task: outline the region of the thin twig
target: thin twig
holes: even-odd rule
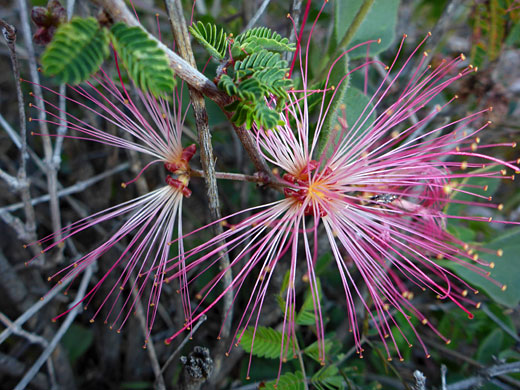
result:
[[[207,320],[207,315],[202,315],[197,322],[190,331],[190,332],[184,339],[176,349],[172,353],[168,358],[162,367],[160,371],[163,374],[165,370],[178,355],[189,340],[191,340],[193,335],[203,323]]]
[[[25,217],[26,218],[25,225],[26,235],[31,241],[36,240],[36,220],[34,210],[31,204],[31,199],[29,185],[27,178],[26,164],[27,154],[26,127],[24,101],[20,83],[20,73],[15,44],[16,40],[16,29],[12,26],[0,19],[3,34],[8,46],[14,75],[17,95],[20,131],[20,166],[18,172],[18,188],[24,205]]]
[[[479,362],[458,351],[447,348],[443,345],[434,341],[425,338],[424,342],[437,350],[441,352],[447,357],[458,363],[462,362],[466,362],[480,370],[481,373],[487,371],[485,366]],[[520,384],[515,380],[507,376],[501,375],[500,371],[499,373],[495,374],[496,378],[497,379],[505,383],[512,384]],[[451,385],[449,385],[447,390],[456,390],[451,388]],[[461,389],[455,388],[459,390]]]
[[[290,14],[294,22],[294,27],[290,22],[286,34],[289,38],[289,43],[291,44],[296,42],[300,19],[301,13],[301,7],[303,0],[293,0],[292,5],[290,10]],[[292,63],[293,57],[296,54],[292,51],[286,51],[283,55],[288,64]]]
[[[165,51],[170,61],[170,65],[179,77],[190,85],[195,88],[214,101],[226,104],[230,103],[231,99],[223,92],[219,90],[215,84],[180,56],[174,52],[148,32],[149,37],[155,41],[161,49]],[[141,26],[139,22],[128,8],[123,0],[96,0],[112,17],[116,21],[121,21],[130,26]]]
[[[215,178],[225,180],[244,181],[251,182],[262,184],[266,183],[265,182],[265,178],[258,175],[248,175],[236,173],[220,172],[215,172]],[[204,171],[196,169],[191,169],[190,173],[192,177],[205,177]],[[1,208],[0,211],[1,213]]]
[[[309,390],[308,382],[305,367],[301,350],[298,343],[297,339],[295,338],[294,340],[299,363],[303,378],[304,378],[303,382],[304,388],[304,390]]]
[[[443,364],[441,366],[441,390],[447,390],[446,376],[447,374],[447,366]]]
[[[43,337],[29,332],[24,330],[24,329],[17,325],[13,322],[6,316],[0,312],[0,320],[7,328],[11,328],[13,333],[19,336],[23,337],[33,344],[37,344],[45,348],[49,344],[47,340]]]
[[[493,378],[497,377],[502,380],[504,379],[503,375],[520,372],[520,362],[513,362],[515,363],[510,363],[491,366],[482,370],[474,377],[463,380],[452,384],[447,386],[447,390],[463,390],[477,388],[483,386],[487,382],[491,381]]]
[[[33,92],[42,109],[38,110],[40,133],[45,136],[41,138],[44,151],[47,181],[48,190],[50,197],[50,211],[53,230],[58,233],[61,230],[61,216],[57,192],[58,188],[57,171],[53,163],[53,152],[46,119],[46,113],[43,101],[42,89],[40,85],[40,82],[33,43],[31,30],[28,18],[28,12],[26,0],[18,0],[23,37],[28,54],[29,67],[31,76]],[[59,233],[54,238],[54,242],[58,242],[60,238]],[[61,259],[61,250],[60,255],[55,258],[57,261]]]
[[[414,388],[414,390],[426,390],[426,378],[422,372],[418,370],[415,370],[413,374],[414,377],[416,381]]]
[[[26,371],[26,365],[16,359],[12,356],[0,352],[0,374],[6,374],[12,377],[21,377]],[[48,381],[46,377],[43,373],[38,373],[33,379],[31,383],[31,388],[45,390],[49,390]]]
[[[81,308],[80,304],[71,310],[51,341],[33,365],[28,371],[17,385],[14,390],[21,390],[25,389],[35,375],[37,374],[41,367],[53,352],[63,336],[69,328]],[[78,304],[83,298],[93,273],[94,266],[90,265],[85,271],[79,287],[76,299],[72,302],[71,306]]]
[[[211,140],[211,134],[209,129],[208,118],[203,95],[190,85],[189,90],[198,133],[200,150],[200,159],[205,179],[210,215],[213,221],[221,219],[217,181],[215,175],[215,162]],[[165,0],[166,7],[175,41],[180,54],[195,69],[196,64],[191,45],[182,6],[180,0]],[[221,337],[225,340],[230,336],[233,313],[233,290],[232,285],[233,279],[228,252],[221,252],[220,269],[226,270],[223,280],[224,288],[228,290],[223,299],[222,324]],[[223,354],[217,352],[214,362],[214,373],[218,373],[221,367]],[[221,224],[213,224],[214,234],[218,236],[224,232]]]
[[[4,129],[15,145],[20,151],[22,147],[21,143],[20,138],[13,128],[11,126],[0,113],[0,124]]]
[[[63,283],[58,285],[52,290],[43,298],[39,300],[29,308],[13,322],[13,326],[21,327],[25,323],[41,309],[46,305],[58,294],[73,280],[71,279],[66,279]],[[0,346],[13,332],[13,328],[9,327],[0,333]]]
[[[15,177],[9,174],[0,168],[0,177],[12,190],[17,191],[22,187],[18,179]]]
[[[61,151],[66,132],[68,128],[66,124],[67,123],[66,112],[66,84],[61,84],[59,88],[59,116],[60,124],[57,130],[57,135],[56,140],[54,145],[53,156],[52,161],[57,171],[60,169],[61,161]],[[75,4],[75,0],[67,0],[67,20],[70,20],[72,16]],[[60,237],[61,240],[61,234]]]
[[[157,390],[166,390],[165,382],[154,346],[153,341],[150,341],[145,344],[147,352],[149,356],[154,374],[156,379]],[[132,289],[132,296],[135,301],[136,299],[136,314],[142,331],[145,338],[148,332],[145,315],[141,301],[139,300],[138,293],[136,289]]]
[[[246,27],[245,26],[244,31],[246,31],[254,27],[259,18],[260,18],[265,11],[270,2],[270,0],[264,0],[257,11],[248,23]]]
[[[0,124],[5,130],[12,141],[19,150],[23,149],[22,148],[21,138],[20,137],[11,126],[0,113]],[[27,150],[29,155],[41,171],[45,171],[45,165],[36,153],[27,145]]]
[[[72,186],[59,190],[57,194],[59,198],[83,191],[89,187],[106,178],[120,172],[124,171],[128,169],[130,165],[127,161],[113,168],[102,173],[92,177],[86,180],[78,182]],[[23,207],[23,203],[16,203],[11,205],[0,208],[0,214],[7,212],[15,211]],[[47,194],[36,198],[31,199],[31,203],[34,207],[34,205],[49,201],[51,195]]]

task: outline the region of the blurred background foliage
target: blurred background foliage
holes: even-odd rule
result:
[[[299,356],[284,363],[278,389],[303,389],[302,363],[311,389],[412,389],[415,383],[413,372],[418,369],[428,378],[427,389],[442,388],[441,365],[447,366],[446,389],[489,389],[520,389],[520,374],[508,372],[490,376],[489,367],[520,361],[519,313],[520,291],[520,229],[501,225],[451,219],[447,228],[462,240],[496,250],[502,248],[504,256],[486,255],[486,260],[496,262],[491,277],[509,286],[506,292],[473,273],[445,262],[455,273],[482,292],[476,297],[482,304],[472,320],[454,304],[437,301],[432,294],[423,294],[410,286],[415,304],[451,342],[447,345],[427,328],[415,323],[430,355],[429,359],[406,323],[401,328],[405,337],[414,344],[412,348],[396,328],[392,331],[405,360],[387,361],[385,350],[367,316],[360,310],[364,322],[363,343],[365,349],[363,360],[354,353],[352,336],[348,332],[340,279],[329,253],[321,253],[316,268],[321,281],[322,303],[326,325],[326,366],[319,365],[315,340],[314,315],[307,284],[300,276],[297,349]],[[318,20],[308,52],[311,86],[323,84],[323,74],[346,45],[381,38],[381,44],[371,44],[370,55],[388,64],[392,60],[403,33],[408,35],[403,51],[409,54],[430,30],[433,34],[424,47],[433,65],[463,52],[480,71],[458,82],[448,93],[460,95],[457,104],[451,105],[430,125],[442,123],[489,106],[495,107],[490,117],[494,124],[483,134],[498,143],[518,140],[520,132],[520,2],[511,0],[375,0],[353,35],[345,43],[344,39],[355,16],[363,6],[363,0],[331,0]],[[153,389],[154,376],[148,356],[142,348],[143,337],[136,319],[132,318],[121,334],[112,333],[100,322],[89,325],[90,312],[78,316],[52,356],[50,366],[35,377],[28,388],[45,389],[55,385],[65,389]],[[272,297],[267,298],[253,349],[250,331],[215,373],[207,389],[274,389],[280,352],[284,271],[272,278]],[[30,256],[9,226],[0,223],[2,276],[0,309],[4,325],[21,314],[47,290],[46,276],[52,273],[63,259],[26,269],[22,265]],[[286,15],[299,1],[277,1],[199,0],[183,2],[188,21],[193,6],[195,20],[223,27],[227,32],[241,33],[264,2],[267,6],[254,25],[266,26],[289,38],[293,28]],[[147,163],[125,152],[72,139],[65,141],[59,178],[63,188],[106,171],[127,160],[138,168]],[[121,191],[120,183],[134,177],[132,170],[126,170],[62,201],[62,216],[65,223],[135,196],[135,187]],[[206,100],[219,171],[249,173],[255,172],[222,111],[213,102]],[[519,182],[480,178],[474,183],[488,188],[485,194],[504,206],[501,211],[457,204],[449,205],[448,213],[493,215],[494,219],[518,221],[520,214]],[[0,346],[0,388],[12,388],[37,357],[42,347],[21,336],[13,335]],[[336,105],[346,103],[349,121],[358,118],[371,93],[377,88],[381,70],[374,66],[368,73],[358,72],[345,82]],[[224,215],[274,198],[273,194],[253,184],[219,182]],[[177,327],[174,290],[164,288],[160,314],[152,334],[159,360],[163,363],[177,345],[166,347],[161,341]],[[7,48],[0,44],[0,113],[14,127],[18,126],[17,110]],[[134,4],[144,26],[157,36],[159,25],[163,42],[173,45],[163,2],[136,0]],[[58,329],[49,319],[66,309],[74,294],[59,296],[24,327],[49,341]],[[220,313],[216,309],[181,352],[186,355],[196,344],[217,350]],[[194,195],[184,212],[186,232],[207,222],[209,217],[197,211],[205,208],[203,181],[193,179]],[[78,236],[65,251],[65,259],[90,249],[116,226],[107,224],[104,231]],[[16,172],[17,150],[6,134],[1,132],[0,166],[7,171]],[[192,41],[198,65],[210,79],[216,76],[218,63],[210,60],[206,48]],[[336,84],[346,70],[365,60],[366,48],[353,51],[331,80]],[[36,206],[39,237],[51,232],[47,203]],[[15,25],[19,24],[18,3],[3,0],[0,17]],[[42,172],[30,165],[33,197],[47,193]],[[182,367],[178,360],[163,373],[169,389],[176,385]],[[95,2],[76,2],[75,14],[85,17],[99,14]],[[70,105],[69,111],[111,131],[110,125]],[[28,72],[27,53],[20,35],[17,42],[23,77]],[[146,177],[148,187],[155,188],[165,179],[162,167]],[[19,199],[1,183],[2,207],[17,203]],[[488,152],[509,161],[519,157],[517,151],[497,148]],[[308,19],[313,22],[323,3],[313,0]],[[28,144],[40,154],[42,148],[41,138],[31,137]],[[247,297],[241,295],[234,306],[238,313],[247,302]],[[58,89],[55,79],[43,77],[42,84]],[[186,127],[194,133],[194,119],[188,114]],[[107,270],[109,262],[99,262],[97,275]],[[246,379],[250,351],[253,357],[250,378]],[[208,274],[196,281],[201,286],[213,276]],[[31,0],[31,6],[46,5],[46,0]],[[206,237],[191,238],[186,245],[194,245]],[[449,95],[439,97],[438,105],[446,101]],[[21,281],[21,291],[11,287]],[[297,73],[294,78],[296,86],[301,82]],[[38,55],[43,52],[44,46],[37,46]],[[104,66],[111,68],[110,58]],[[24,84],[26,96],[30,89]],[[311,23],[307,23],[306,38]]]

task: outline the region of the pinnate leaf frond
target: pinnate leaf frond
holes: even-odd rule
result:
[[[212,56],[218,60],[222,60],[226,56],[228,45],[228,40],[227,35],[223,28],[218,27],[215,25],[208,22],[205,24],[199,21],[199,22],[189,27],[190,32],[199,43],[205,47]]]
[[[149,92],[156,96],[172,92],[175,85],[174,73],[170,66],[165,52],[148,35],[142,28],[136,26],[130,27],[122,23],[117,23],[111,28],[112,38],[112,42],[126,69],[130,77],[134,82],[142,91]]]
[[[109,36],[108,32],[105,28],[101,28],[95,18],[74,18],[68,23],[62,24],[57,30],[52,42],[49,44],[41,58],[42,66],[44,74],[55,77],[61,83],[77,84],[89,78],[89,76],[96,72],[108,55],[108,48]]]

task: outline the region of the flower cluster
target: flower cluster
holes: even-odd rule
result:
[[[48,278],[60,282],[74,278],[102,256],[112,256],[117,249],[121,252],[113,261],[108,271],[78,304],[88,304],[111,273],[119,275],[107,296],[91,318],[92,323],[111,296],[115,295],[105,321],[119,331],[147,289],[147,283],[151,282],[148,300],[147,323],[148,339],[156,316],[165,268],[171,249],[168,244],[176,230],[179,237],[183,235],[181,214],[183,199],[191,197],[191,191],[188,187],[190,176],[189,162],[197,150],[195,144],[182,148],[181,136],[186,113],[182,111],[181,95],[183,90],[175,91],[172,97],[173,105],[163,98],[157,98],[136,88],[138,99],[134,101],[128,93],[118,68],[120,87],[116,85],[109,75],[103,69],[85,86],[68,86],[81,100],[66,96],[67,100],[76,106],[97,116],[108,124],[113,125],[121,135],[116,135],[80,119],[69,112],[65,112],[48,100],[44,100],[46,107],[53,107],[55,111],[46,111],[48,123],[59,126],[63,124],[60,114],[66,114],[65,125],[72,132],[64,137],[92,141],[137,152],[153,158],[133,180],[122,184],[123,188],[136,181],[147,168],[156,163],[162,163],[169,174],[164,178],[167,185],[128,201],[86,217],[32,244],[44,245],[43,254],[71,237],[104,222],[122,217],[125,221],[112,235],[96,248]],[[124,299],[123,307],[113,314],[118,298]],[[181,292],[187,309],[189,300],[186,291]],[[183,258],[182,240],[178,246],[178,255]],[[152,277],[144,277],[152,269],[158,270]],[[141,111],[139,105],[145,108],[148,118]],[[39,104],[30,104],[37,109],[42,110]],[[43,86],[49,93],[60,94]],[[29,118],[34,122],[44,119]],[[61,317],[74,307],[56,317]],[[123,244],[127,238],[129,243]]]
[[[492,208],[501,208],[474,190],[464,179],[477,177],[514,179],[506,170],[519,171],[514,162],[504,161],[481,152],[484,148],[500,146],[514,147],[514,143],[482,144],[480,135],[490,124],[484,117],[489,108],[437,127],[427,128],[434,117],[458,97],[453,97],[432,111],[425,112],[424,108],[435,101],[456,81],[475,71],[462,54],[435,67],[423,66],[427,53],[420,54],[422,42],[398,68],[404,37],[396,56],[378,87],[359,117],[348,119],[346,107],[340,107],[334,129],[326,129],[331,102],[340,85],[329,85],[330,69],[323,89],[314,90],[309,87],[307,61],[300,59],[301,89],[288,91],[289,98],[279,118],[283,124],[268,132],[256,125],[253,130],[259,152],[271,163],[283,196],[278,201],[244,210],[216,222],[227,228],[224,232],[193,248],[184,249],[181,213],[183,198],[191,196],[189,162],[195,152],[195,145],[183,148],[180,141],[184,117],[178,92],[173,97],[174,105],[137,90],[140,102],[151,119],[146,119],[121,83],[120,89],[103,70],[87,88],[73,87],[74,91],[90,104],[67,98],[76,105],[97,115],[131,137],[121,137],[97,128],[67,112],[67,127],[79,134],[66,137],[89,140],[146,154],[154,159],[143,170],[160,161],[171,174],[166,179],[166,186],[83,219],[37,242],[46,245],[44,253],[72,236],[110,219],[126,216],[126,222],[100,246],[51,277],[60,280],[71,279],[128,237],[129,241],[109,269],[82,301],[90,301],[111,272],[123,270],[91,321],[96,317],[111,295],[124,298],[123,308],[115,314],[113,303],[106,320],[120,330],[151,280],[147,317],[148,338],[152,328],[163,283],[178,279],[184,308],[185,326],[167,339],[167,343],[187,329],[232,290],[235,298],[243,288],[247,288],[249,297],[234,336],[237,345],[250,324],[256,329],[271,280],[283,261],[287,263],[289,278],[285,295],[281,361],[287,356],[295,330],[297,276],[301,274],[310,285],[321,361],[325,362],[325,330],[315,266],[320,253],[331,252],[343,285],[348,323],[359,355],[363,356],[359,312],[366,311],[385,346],[389,360],[394,350],[401,357],[392,329],[401,317],[411,326],[424,350],[428,353],[413,324],[412,316],[449,342],[411,301],[411,288],[432,291],[439,299],[453,302],[472,317],[471,309],[477,305],[468,295],[475,290],[454,273],[442,265],[441,260],[462,265],[490,280],[489,273],[481,268],[495,266],[479,258],[487,249],[468,245],[446,230],[447,221],[452,218],[491,221],[489,217],[451,215],[445,211],[448,204],[457,202],[472,205],[476,202],[455,199],[452,194],[465,193],[484,200],[479,205]],[[214,276],[196,295],[199,304],[193,306],[188,290],[203,274],[211,271]],[[235,270],[232,284],[215,291],[231,268]],[[318,119],[313,118],[310,112],[310,101],[321,101]],[[227,268],[217,269],[226,253],[232,260]],[[169,252],[172,242],[178,245],[178,255],[170,259]],[[59,114],[48,112],[52,124],[60,125]],[[325,133],[331,134],[324,150],[320,148]],[[389,101],[398,83],[401,89],[397,97]],[[410,72],[412,59],[418,57],[420,63]],[[375,63],[369,61],[350,72]],[[58,233],[62,239],[49,244]],[[248,277],[255,279],[249,290]],[[172,241],[175,229],[179,236]],[[46,100],[47,105],[61,111]]]
[[[296,297],[297,272],[310,284],[315,313],[315,325],[320,347],[320,360],[325,360],[325,332],[315,267],[319,253],[331,252],[343,285],[349,328],[355,341],[358,354],[363,357],[359,313],[366,311],[380,336],[391,360],[393,343],[398,356],[402,359],[391,329],[399,324],[396,318],[400,315],[412,327],[427,355],[427,350],[411,320],[413,315],[449,344],[449,339],[442,335],[410,301],[413,294],[409,286],[432,291],[438,299],[451,301],[471,316],[471,308],[479,305],[468,297],[468,292],[478,292],[440,263],[440,259],[462,265],[492,281],[482,266],[491,268],[495,265],[480,259],[478,253],[487,250],[470,246],[446,231],[446,221],[451,218],[491,221],[489,217],[464,217],[445,213],[446,204],[457,202],[475,204],[454,199],[453,193],[471,194],[486,201],[491,200],[472,192],[476,189],[465,183],[464,178],[480,177],[514,179],[505,173],[507,168],[518,171],[517,165],[480,153],[483,148],[499,146],[515,147],[513,143],[484,145],[479,136],[490,123],[483,118],[490,108],[432,129],[424,129],[441,110],[455,100],[456,96],[426,115],[423,109],[457,80],[475,71],[461,55],[434,68],[422,66],[427,53],[419,54],[421,43],[398,70],[394,69],[404,43],[403,37],[399,51],[381,83],[360,116],[349,123],[344,105],[340,111],[329,146],[323,153],[317,151],[329,106],[325,97],[331,86],[319,91],[309,89],[306,77],[307,69],[302,67],[303,90],[289,92],[289,100],[280,118],[284,124],[272,130],[254,129],[259,150],[274,167],[273,171],[283,187],[283,199],[239,212],[219,222],[228,228],[224,233],[185,253],[185,259],[171,259],[165,281],[180,278],[179,261],[186,261],[186,273],[194,272],[189,284],[217,265],[223,254],[228,253],[232,260],[229,268],[213,272],[217,274],[197,295],[200,301],[186,325],[187,330],[231,289],[237,295],[245,287],[249,298],[234,335],[237,346],[249,324],[256,329],[272,277],[280,268],[280,262],[288,262],[289,274],[285,299],[281,361],[290,353],[291,338],[295,337]],[[314,123],[309,113],[310,96],[323,94],[319,117]],[[232,285],[223,288],[216,299],[210,294],[233,266],[235,271]],[[394,101],[386,101],[405,71],[412,75]],[[422,59],[414,71],[409,73],[410,61],[419,55]],[[253,214],[234,224],[226,222],[243,214]],[[501,205],[486,202],[478,205],[500,209]],[[327,237],[327,247],[320,247],[322,233]],[[181,330],[168,338],[167,343],[180,334]],[[420,118],[410,126],[412,115]],[[368,121],[378,111],[377,120]],[[252,285],[246,281],[249,276],[254,279]]]

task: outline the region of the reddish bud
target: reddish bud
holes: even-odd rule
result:
[[[181,160],[185,160],[183,161],[189,162],[195,153],[196,151],[196,146],[195,144],[191,144],[191,145],[183,149],[181,156]]]
[[[41,45],[47,45],[52,39],[56,29],[60,24],[66,21],[66,11],[58,0],[50,0],[46,7],[34,7],[31,11],[31,18],[38,28],[33,37],[34,42]]]

